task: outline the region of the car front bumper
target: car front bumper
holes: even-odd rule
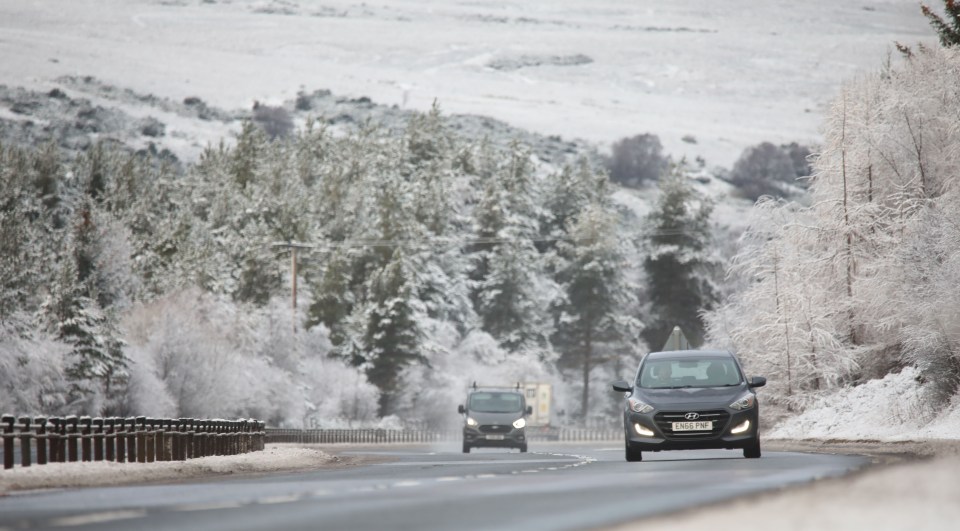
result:
[[[668,420],[664,420],[663,415],[681,415],[689,411],[698,411],[697,408],[662,410],[656,410],[644,414],[628,411],[624,413],[624,427],[626,440],[630,447],[637,450],[650,451],[693,449],[738,449],[754,445],[759,438],[758,421],[760,409],[756,406],[748,410],[739,411],[728,408],[714,409],[712,411],[724,411],[728,416],[719,421],[721,425],[715,427],[712,433],[684,432],[671,432],[665,426],[670,424]],[[733,434],[731,430],[741,425],[746,421],[750,422],[749,428],[741,433]],[[650,435],[640,434],[634,426],[638,424],[654,434]]]

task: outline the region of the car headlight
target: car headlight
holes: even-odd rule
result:
[[[638,423],[634,423],[634,428],[637,434],[641,436],[648,437],[652,437],[656,434],[652,430]]]
[[[477,426],[478,422],[474,419],[472,417],[468,417],[467,416],[466,421],[467,426]]]
[[[754,407],[756,400],[756,396],[752,393],[747,393],[739,398],[734,402],[729,405],[730,408],[738,410],[746,410]]]
[[[632,411],[639,413],[647,413],[653,410],[653,407],[633,397],[628,399],[629,407]]]
[[[526,423],[526,422],[524,418],[520,418],[518,419],[512,423],[513,427],[517,429],[521,429],[525,427]]]

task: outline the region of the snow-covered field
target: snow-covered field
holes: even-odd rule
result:
[[[604,145],[624,136],[647,132],[658,133],[670,155],[703,156],[710,165],[730,166],[744,147],[764,141],[817,143],[824,105],[834,97],[842,81],[863,69],[878,69],[893,42],[935,41],[916,0],[724,0],[709,2],[694,0],[493,0],[386,0],[362,3],[351,0],[49,0],[42,2],[0,1],[0,84],[47,91],[64,75],[93,76],[107,84],[178,101],[194,96],[223,109],[250,108],[254,100],[276,103],[294,98],[299,90],[327,89],[345,97],[369,96],[376,103],[425,110],[437,99],[445,112],[488,115],[544,134],[586,139]],[[198,130],[173,120],[167,133],[205,143],[227,135],[214,127]],[[124,109],[136,117],[156,111],[128,103]]]

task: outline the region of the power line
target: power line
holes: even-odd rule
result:
[[[435,246],[442,245],[452,247],[465,247],[477,245],[499,245],[529,243],[545,243],[568,242],[576,244],[595,242],[594,238],[545,237],[501,238],[497,237],[480,237],[482,238],[451,239],[436,238],[432,239],[413,239],[401,240],[379,239],[357,239],[325,242],[316,244],[309,244],[297,242],[276,242],[271,244],[272,247],[323,250],[329,250],[347,248],[381,248]],[[677,229],[643,233],[642,237],[674,236],[694,234],[695,231]]]

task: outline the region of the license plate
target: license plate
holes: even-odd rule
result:
[[[504,440],[504,436],[499,434],[489,434],[491,435],[486,435],[486,439],[489,440]]]
[[[712,421],[693,421],[689,422],[672,422],[672,428],[674,432],[685,431],[712,431]]]

